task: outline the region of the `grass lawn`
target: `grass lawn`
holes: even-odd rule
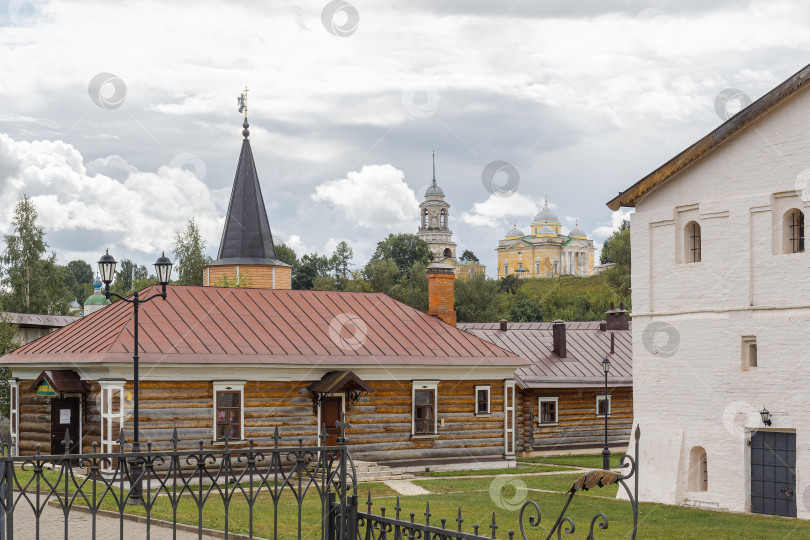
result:
[[[447,477],[470,476],[487,476],[507,474],[521,474],[572,470],[568,467],[563,466],[527,463],[518,463],[516,468],[487,469],[477,470],[449,471],[420,473],[419,477]]]
[[[517,463],[527,465],[530,464],[560,465],[598,469],[602,468],[602,454],[594,454],[592,455],[551,456],[528,458],[520,458]],[[620,459],[624,452],[620,453],[612,453],[610,457],[610,464],[611,468],[620,468]]]
[[[496,475],[486,478],[462,478],[422,477],[413,481],[434,493],[426,496],[401,496],[402,518],[409,520],[412,511],[417,521],[424,522],[425,504],[430,501],[431,523],[440,524],[440,518],[447,517],[447,527],[454,527],[458,506],[462,508],[465,531],[471,532],[474,522],[480,525],[479,532],[490,536],[488,527],[494,511],[499,526],[497,538],[507,538],[509,529],[518,531],[518,510],[524,498],[537,502],[542,512],[541,526],[533,528],[528,525],[528,513],[524,520],[529,538],[544,538],[567,499],[566,491],[581,473],[532,476]],[[667,540],[760,538],[797,539],[810,538],[810,521],[763,516],[723,513],[652,504],[640,504],[638,538]],[[597,534],[598,539],[627,539],[632,526],[632,511],[628,502],[614,499],[618,487],[614,485],[577,494],[566,515],[574,520],[577,529],[571,538],[585,538],[591,519],[598,513],[607,514],[610,528]],[[273,501],[265,489],[253,509],[253,532],[256,537],[272,538],[276,520],[280,539],[297,538],[298,504],[288,488],[279,500],[275,516]],[[317,492],[312,488],[301,504],[302,538],[317,538],[320,534],[321,507]],[[359,485],[360,510],[364,511],[367,494],[371,491],[373,503],[372,512],[378,514],[382,505],[386,507],[386,516],[392,516],[397,494],[380,482]],[[202,514],[203,527],[223,530],[225,522],[223,508],[219,494],[215,490],[209,497]],[[249,510],[247,504],[237,494],[229,510],[229,532],[248,534]],[[197,525],[200,513],[192,496],[185,495],[177,508],[178,522]],[[154,519],[172,520],[172,508],[167,497],[160,497],[152,512]],[[126,513],[145,515],[145,509],[140,506],[127,506]],[[111,498],[104,502],[103,508],[117,510]]]

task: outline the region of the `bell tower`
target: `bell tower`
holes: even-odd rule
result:
[[[433,261],[437,262],[448,259],[455,261],[456,257],[456,245],[452,240],[452,232],[449,227],[450,205],[446,202],[444,193],[437,183],[435,169],[435,152],[433,158],[433,177],[432,182],[425,193],[424,200],[420,205],[420,224],[416,235],[428,244],[433,255]]]

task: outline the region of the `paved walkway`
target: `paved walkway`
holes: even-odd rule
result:
[[[127,539],[138,540],[146,538],[146,524],[124,519],[123,536],[120,536],[120,522],[118,518],[99,516],[96,519],[96,539],[101,540]],[[48,505],[44,510],[40,520],[39,538],[45,540],[55,540],[64,538],[64,518],[61,508]],[[14,539],[33,540],[37,538],[34,515],[29,505],[23,501],[17,506],[14,516]],[[68,539],[87,540],[92,539],[92,514],[71,510],[68,524],[69,526]],[[169,528],[152,525],[150,529],[150,538],[156,540],[169,540],[173,538],[173,531]],[[199,538],[196,533],[178,530],[176,538],[180,540],[191,540]],[[220,536],[202,535],[203,540],[212,540]]]
[[[422,487],[415,484],[409,480],[390,480],[383,483],[401,495],[430,495],[432,492]]]

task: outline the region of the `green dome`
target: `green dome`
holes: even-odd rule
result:
[[[85,300],[84,305],[102,305],[106,306],[111,304],[111,301],[104,296],[103,294],[99,293],[94,293],[89,297]]]

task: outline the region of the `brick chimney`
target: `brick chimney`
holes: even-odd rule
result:
[[[561,358],[567,358],[566,345],[566,330],[565,321],[559,320],[554,321],[552,326],[553,336],[553,352],[557,354]]]
[[[455,278],[453,266],[447,264],[437,263],[432,263],[427,268],[429,303],[427,314],[433,316],[437,317],[445,322],[454,326],[456,325],[456,313],[454,309],[454,282]]]
[[[625,311],[623,301],[617,310],[613,301],[610,305],[610,310],[606,312],[606,330],[629,330],[629,314],[626,309]]]

